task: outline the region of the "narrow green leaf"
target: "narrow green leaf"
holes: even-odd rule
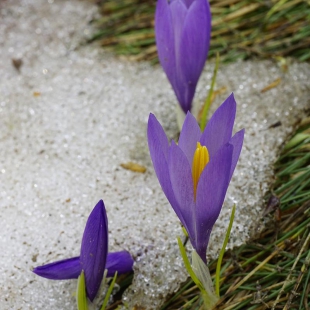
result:
[[[219,298],[220,295],[220,277],[221,265],[225,251],[229,238],[234,219],[235,211],[236,208],[235,203],[233,206],[229,224],[225,237],[220,253],[217,263],[216,269],[215,284],[216,293]]]
[[[211,82],[211,86],[207,97],[204,105],[202,114],[200,122],[200,127],[202,132],[205,129],[207,122],[208,113],[211,105],[211,101],[214,90],[214,88],[216,80],[218,70],[220,61],[219,53],[217,51],[216,57],[216,61],[213,76]]]
[[[101,310],[105,310],[106,307],[108,303],[109,299],[114,287],[116,280],[117,276],[117,272],[116,272],[110,285],[105,297],[102,305]]]
[[[305,282],[303,288],[302,295],[300,299],[300,303],[299,310],[302,310],[303,308],[303,303],[305,299],[306,291],[307,290],[310,277],[310,269],[307,274]],[[304,263],[302,267],[302,272],[304,272],[305,273],[307,268],[305,267],[310,265],[310,251],[308,251],[308,253]]]
[[[176,107],[176,112],[177,124],[180,131],[181,131],[186,115],[179,104],[177,104]]]
[[[189,237],[188,233],[183,225],[182,226],[182,230],[186,238],[187,237],[188,238]]]
[[[297,134],[285,145],[284,150],[286,150],[290,149],[294,147],[305,140],[306,139],[310,137],[310,134],[300,133]]]
[[[182,257],[187,271],[194,282],[201,291],[205,290],[204,289],[202,284],[196,275],[193,270],[186,254],[186,251],[180,238],[179,236],[178,238],[177,238],[180,251]]]
[[[85,279],[84,272],[83,269],[79,277],[78,278],[77,288],[76,297],[78,310],[88,310],[87,299],[86,294]]]
[[[279,10],[281,6],[287,2],[289,0],[281,0],[277,2],[269,11],[266,15],[265,20],[266,21],[268,21],[273,14]]]

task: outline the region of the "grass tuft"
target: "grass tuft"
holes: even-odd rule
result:
[[[240,59],[248,59],[252,57],[267,58],[294,57],[301,61],[310,61],[310,2],[303,0],[210,0],[212,15],[212,37],[209,58],[215,57],[218,52],[222,62],[231,62]],[[120,55],[125,55],[134,60],[147,60],[154,63],[158,62],[154,34],[154,16],[156,1],[152,0],[107,0],[98,2],[103,16],[94,22],[98,30],[90,41],[99,40],[102,46],[109,48]]]

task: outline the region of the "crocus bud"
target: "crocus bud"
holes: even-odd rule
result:
[[[173,88],[179,103],[182,109],[185,113],[191,110],[192,102],[194,96],[197,83],[206,61],[209,48],[211,27],[211,16],[209,4],[207,0],[158,0],[155,15],[155,30],[157,47],[159,59],[162,66]]]
[[[55,280],[61,280],[77,278],[80,276],[79,285],[79,294],[80,298],[84,298],[83,291],[86,286],[86,296],[93,301],[99,289],[105,269],[107,269],[107,276],[111,277],[117,272],[120,274],[132,271],[133,264],[133,260],[130,254],[126,251],[108,253],[108,223],[106,211],[103,201],[100,200],[89,215],[84,231],[81,245],[80,256],[75,257],[58,261],[34,268],[33,272],[42,277]],[[85,301],[80,301],[80,304],[85,304]]]

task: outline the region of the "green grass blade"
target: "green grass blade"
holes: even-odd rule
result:
[[[233,224],[236,206],[235,207],[235,203],[233,206],[229,224],[222,247],[220,253],[217,263],[216,269],[215,284],[215,290],[218,297],[220,296],[220,278],[221,266],[226,247],[228,242],[231,231],[232,226]]]
[[[216,56],[216,61],[213,76],[211,82],[211,86],[207,97],[205,102],[201,118],[200,123],[200,127],[202,132],[205,129],[207,122],[208,113],[211,105],[212,96],[214,91],[214,88],[216,80],[218,70],[220,61],[219,53],[217,53]]]
[[[101,310],[105,310],[107,305],[112,292],[116,281],[117,276],[117,272],[116,272],[110,285],[105,297],[102,305]]]

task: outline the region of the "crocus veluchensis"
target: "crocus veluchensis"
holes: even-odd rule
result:
[[[211,16],[209,4],[207,0],[158,0],[155,15],[155,34],[159,60],[172,86],[180,105],[184,112],[190,111],[197,83],[206,61],[209,48],[211,27]]]
[[[107,276],[109,277],[114,275],[116,271],[120,274],[128,272],[132,270],[133,263],[133,259],[127,251],[108,253],[108,225],[106,212],[104,204],[101,199],[94,208],[87,221],[82,240],[80,256],[62,260],[34,268],[33,272],[42,277],[55,280],[60,280],[78,278],[82,270],[84,270],[87,296],[91,301],[95,298],[103,278],[104,270],[107,269]]]
[[[236,103],[232,93],[212,116],[203,132],[201,132],[196,120],[189,111],[187,114],[180,135],[178,145],[173,140],[170,145],[162,127],[153,114],[149,116],[147,135],[150,153],[154,168],[161,186],[167,198],[189,235],[192,245],[204,262],[206,262],[206,252],[212,228],[219,215],[226,193],[231,178],[238,160],[242,147],[244,135],[244,130],[239,131],[232,137],[232,133],[236,111]]]

